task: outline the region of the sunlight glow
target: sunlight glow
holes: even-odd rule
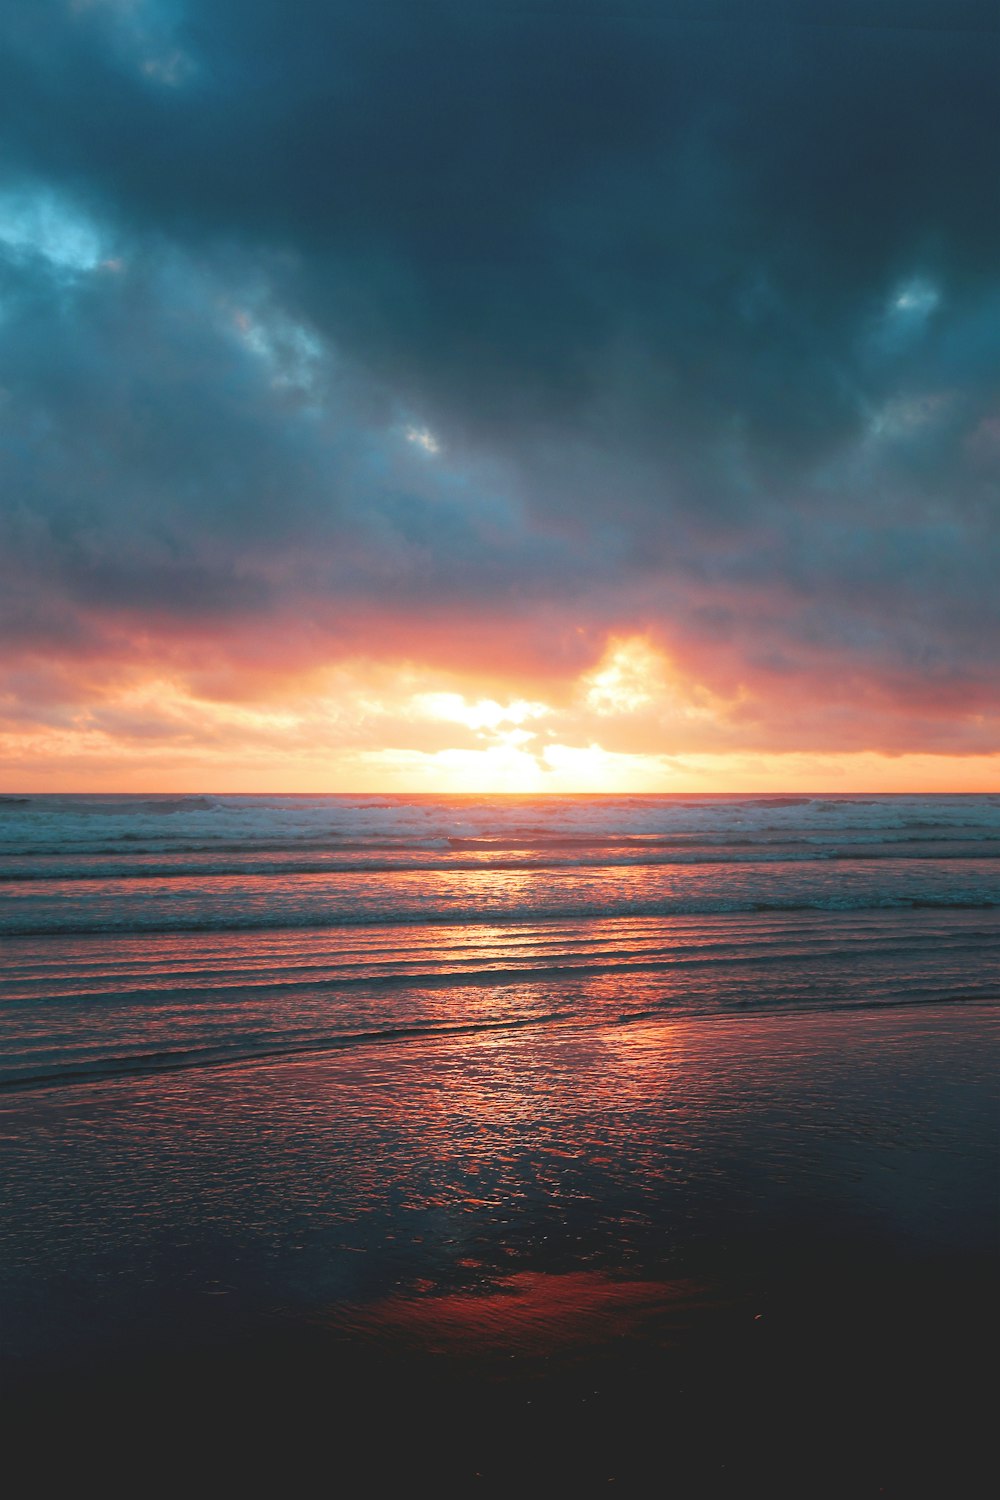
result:
[[[429,454],[433,455],[441,452],[441,444],[431,431],[425,427],[411,426],[406,427],[405,434],[407,441],[419,447]]]
[[[418,711],[431,718],[463,724],[474,730],[497,730],[501,724],[523,725],[527,720],[540,718],[553,712],[546,704],[518,699],[504,706],[492,699],[482,699],[470,704],[461,694],[450,692],[431,692],[414,695],[413,702]]]
[[[939,290],[925,278],[915,277],[898,289],[892,300],[892,309],[896,314],[918,318],[927,317],[939,304],[941,299]]]
[[[0,756],[5,767],[5,790],[65,790],[505,793],[760,792],[994,790],[1000,783],[1000,755],[791,752],[765,748],[737,749],[727,722],[734,700],[715,699],[696,683],[684,682],[647,641],[617,641],[560,705],[526,697],[468,693],[413,663],[377,666],[360,659],[291,678],[262,677],[254,694],[229,692],[225,677],[142,673],[89,685],[87,706],[67,709],[60,721],[0,720]]]
[[[651,702],[663,680],[665,662],[642,637],[634,637],[620,642],[613,642],[600,666],[584,677],[585,701],[591,710],[601,716],[630,712]]]
[[[492,745],[482,750],[448,749],[427,757],[424,769],[428,779],[428,790],[444,789],[453,792],[475,792],[485,785],[495,792],[529,793],[544,790],[544,773],[535,757],[514,745]]]

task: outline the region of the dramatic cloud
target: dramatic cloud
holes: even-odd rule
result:
[[[391,0],[9,0],[0,23],[0,728],[19,783],[45,764],[67,785],[77,764],[154,765],[161,781],[188,756],[310,756],[309,785],[330,765],[419,785],[434,755],[516,757],[508,779],[581,780],[654,785],[675,756],[718,758],[718,775],[757,776],[743,756],[898,756],[962,757],[979,785],[1000,748],[1000,197],[995,188],[1000,20],[979,0],[542,0],[533,4]]]

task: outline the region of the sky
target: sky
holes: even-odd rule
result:
[[[1000,791],[1000,14],[989,0],[6,0],[0,11],[0,791]]]

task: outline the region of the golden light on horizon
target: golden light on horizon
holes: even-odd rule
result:
[[[6,770],[3,790],[375,791],[492,794],[773,791],[988,791],[1000,788],[1000,756],[893,753],[870,748],[797,750],[780,744],[776,721],[761,723],[758,744],[746,743],[745,693],[728,700],[685,678],[665,654],[640,634],[610,639],[598,662],[547,696],[409,663],[346,662],[287,681],[268,679],[252,697],[227,697],[214,680],[156,671],[105,684],[88,705],[54,721],[0,729],[0,750]]]

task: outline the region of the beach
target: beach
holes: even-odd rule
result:
[[[57,1472],[100,1449],[102,1470],[125,1478],[156,1451],[165,1465],[214,1463],[227,1478],[298,1474],[322,1458],[349,1484],[416,1479],[463,1488],[603,1487],[682,1494],[734,1494],[751,1481],[785,1494],[976,1494],[975,1463],[988,1461],[993,1420],[983,1380],[995,1331],[997,1022],[993,1010],[920,1009],[679,1022],[444,1040],[354,1054],[56,1091],[10,1102],[4,1121],[8,1169],[22,1172],[5,1204],[6,1273],[14,1282],[16,1360],[6,1362],[9,1432]]]
[[[9,1052],[2,1108],[3,1376],[8,1445],[54,1479],[97,1464],[107,1483],[127,1486],[150,1468],[201,1482],[304,1485],[318,1463],[333,1489],[423,1482],[454,1492],[744,1494],[749,1484],[782,1495],[979,1495],[991,1456],[991,1400],[983,1378],[995,1337],[998,1229],[996,912],[990,905],[823,907],[600,916],[532,915],[502,924],[407,923],[254,930],[75,931],[25,932],[23,890],[3,910],[22,927],[5,938]],[[896,874],[897,887],[948,879],[963,898],[989,861],[990,839],[980,836],[975,854]],[[808,847],[801,807],[787,810],[774,841]],[[125,876],[148,913],[157,876]],[[882,828],[877,855],[857,861],[890,877]],[[177,889],[196,890],[189,850]],[[555,889],[551,863],[527,882]],[[474,900],[476,871],[458,876]]]

